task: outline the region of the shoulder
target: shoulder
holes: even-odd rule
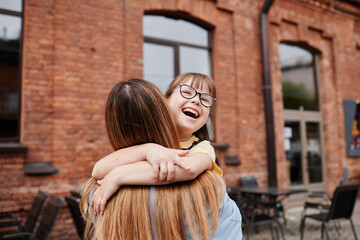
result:
[[[198,152],[202,152],[208,154],[213,161],[215,161],[215,151],[210,142],[206,140],[202,140],[204,141],[201,141],[190,149],[190,152],[193,153]]]

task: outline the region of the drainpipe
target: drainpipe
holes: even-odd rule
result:
[[[274,123],[273,114],[272,91],[271,85],[270,64],[269,48],[268,37],[268,13],[274,1],[275,0],[266,0],[261,10],[260,17],[261,30],[260,28],[261,37],[263,69],[263,80],[264,102],[265,111],[266,129],[267,158],[268,162],[267,164],[268,168],[268,183],[270,187],[277,187],[277,182],[276,153],[275,144]]]

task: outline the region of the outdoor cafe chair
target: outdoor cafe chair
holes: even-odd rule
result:
[[[41,191],[40,190],[36,196],[35,196],[28,214],[26,220],[24,224],[22,222],[12,215],[7,213],[2,213],[0,216],[0,228],[1,230],[10,228],[15,227],[17,227],[17,231],[2,231],[0,232],[0,236],[11,233],[20,232],[33,232],[44,204],[46,199],[48,195],[45,193]]]
[[[2,236],[2,239],[29,239],[44,240],[48,240],[50,236],[50,234],[52,230],[57,216],[62,205],[64,201],[61,199],[57,197],[53,196],[51,196],[49,201],[46,204],[44,208],[41,212],[41,215],[39,225],[36,230],[35,233],[27,232],[22,232],[10,234]]]
[[[283,240],[285,240],[283,230],[281,225],[275,216],[270,215],[270,211],[265,211],[272,207],[274,206],[260,205],[254,203],[248,199],[241,199],[241,197],[237,192],[237,191],[230,187],[227,187],[227,191],[230,198],[235,202],[239,209],[242,216],[242,222],[243,226],[246,230],[246,239],[249,240],[253,229],[257,227],[262,225],[266,225],[270,227],[272,238],[273,239],[279,239],[279,230]],[[274,233],[276,233],[276,238]]]
[[[300,224],[301,240],[303,239],[304,233],[305,223],[306,217],[317,221],[322,221],[321,237],[323,238],[324,229],[325,230],[327,239],[329,240],[329,235],[328,228],[327,224],[331,221],[344,219],[349,220],[356,240],[357,238],[356,233],[352,219],[352,216],[357,197],[358,190],[360,186],[359,184],[353,184],[349,185],[341,185],[336,188],[328,210],[324,210],[321,204],[309,203],[305,203],[304,209],[304,213]],[[307,208],[315,208],[316,206],[320,213],[312,214],[306,214]],[[336,229],[339,235],[338,228]]]
[[[70,212],[76,228],[78,236],[82,239],[83,239],[84,232],[86,224],[86,223],[81,213],[79,204],[80,202],[80,198],[76,198],[72,196],[65,196],[65,199],[67,203],[68,208]]]
[[[240,182],[243,187],[259,187],[258,182],[255,176],[242,176],[244,177],[240,177]],[[258,194],[251,194],[247,193],[246,192],[245,197],[252,201],[264,204],[265,202],[265,204],[269,201],[266,199],[262,198],[262,196]],[[281,199],[276,199],[276,207],[275,205],[276,211],[277,213],[282,215],[284,222],[285,226],[286,224],[286,219],[285,214],[284,207],[281,201]]]

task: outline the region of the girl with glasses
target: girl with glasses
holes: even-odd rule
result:
[[[93,170],[92,175],[95,179],[102,179],[97,182],[101,185],[94,194],[92,201],[96,214],[100,214],[104,211],[107,200],[112,196],[119,187],[125,184],[141,184],[152,185],[167,184],[175,182],[191,180],[195,178],[204,171],[208,169],[217,173],[222,177],[222,171],[215,162],[215,152],[209,141],[209,136],[206,124],[209,117],[213,118],[215,113],[216,93],[215,83],[209,76],[198,73],[186,73],[175,78],[170,85],[165,95],[172,116],[175,122],[176,128],[180,138],[180,147],[185,150],[170,149],[152,142],[121,149],[107,156],[96,163]],[[142,161],[146,161],[152,165],[152,177],[144,176],[134,179],[134,177],[129,175],[118,177],[125,165],[137,163]]]
[[[102,215],[95,217],[95,209],[88,206],[88,200],[94,198],[94,189],[99,189],[97,182],[94,178],[89,179],[84,189],[81,201],[81,210],[87,221],[87,225],[85,233],[85,239],[156,239],[160,240],[175,239],[242,239],[240,213],[235,204],[227,195],[225,191],[225,185],[219,174],[209,170],[202,173],[194,180],[185,182],[160,186],[149,186],[151,181],[145,183],[138,179],[148,178],[152,176],[152,165],[146,161],[140,161],[132,164],[123,165],[117,173],[129,181],[124,183],[114,195],[109,201]],[[174,149],[179,148],[179,137],[172,117],[165,99],[157,88],[152,84],[146,81],[135,79],[121,82],[115,86],[109,95],[106,106],[105,119],[108,138],[114,150],[125,149],[132,146],[151,142],[165,147]],[[178,172],[183,170],[179,166],[175,166],[176,175],[182,176]],[[128,186],[133,183],[140,186]]]

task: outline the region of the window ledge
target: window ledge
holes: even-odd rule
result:
[[[24,163],[24,169],[25,175],[50,175],[58,173],[58,169],[54,168],[51,162],[35,162],[33,163]]]
[[[216,142],[211,142],[211,144],[215,149],[220,150],[225,150],[229,148],[231,146],[228,144]]]
[[[225,159],[224,157],[226,165],[232,166],[236,166],[241,165],[241,161],[238,156],[234,155],[236,156],[225,156]]]
[[[17,153],[27,153],[28,149],[28,147],[19,143],[0,143],[0,154],[4,153],[8,154]]]

